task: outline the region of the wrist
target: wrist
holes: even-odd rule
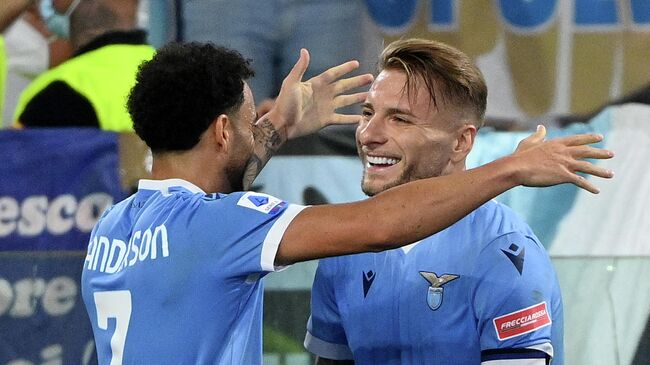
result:
[[[522,185],[525,180],[524,178],[525,172],[521,167],[520,161],[515,155],[509,155],[493,161],[494,169],[499,181],[502,181],[507,189],[517,186]]]
[[[287,126],[286,120],[280,112],[276,108],[272,108],[271,110],[262,116],[260,118],[256,123],[256,125],[266,124],[272,126],[272,127],[279,138],[281,143],[283,143],[288,139]]]

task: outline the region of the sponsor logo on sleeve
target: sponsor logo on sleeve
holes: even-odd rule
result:
[[[282,200],[266,194],[252,192],[248,192],[241,196],[237,204],[237,205],[258,211],[267,214],[275,214],[279,212],[282,208],[286,207],[287,203]]]
[[[498,317],[493,320],[498,339],[502,341],[521,335],[532,332],[540,328],[547,326],[551,324],[551,320],[547,310],[546,302],[541,302],[541,303]]]

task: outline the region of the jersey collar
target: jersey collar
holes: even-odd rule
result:
[[[410,244],[400,247],[404,254],[408,254],[413,248],[421,242],[424,240],[420,240]]]
[[[175,187],[181,187],[193,193],[198,193],[205,194],[205,192],[201,189],[190,182],[182,179],[151,180],[147,179],[139,179],[138,190],[154,190],[161,191],[165,195],[170,194],[168,189]]]

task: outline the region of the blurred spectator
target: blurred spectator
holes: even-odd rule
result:
[[[564,127],[573,123],[586,123],[597,116],[600,113],[609,106],[616,105],[621,105],[629,103],[634,103],[650,105],[650,84],[647,84],[619,98],[611,100],[595,110],[586,114],[571,114],[558,117],[558,124]]]
[[[0,9],[0,33],[3,33],[23,12],[26,9],[36,1],[34,0],[3,0],[3,5]]]
[[[382,36],[373,31],[362,0],[242,0],[235,1],[213,0],[182,0],[180,9],[182,22],[181,37],[189,41],[211,41],[237,50],[252,61],[255,76],[250,82],[256,102],[260,106],[269,105],[266,99],[273,98],[278,93],[283,76],[289,72],[301,48],[308,48],[311,54],[311,63],[304,78],[309,78],[322,72],[333,64],[338,64],[351,59],[358,59],[361,64],[360,73],[375,71],[376,57],[382,47]]]
[[[4,35],[5,32],[26,9],[33,5],[35,0],[4,0],[1,8],[0,6],[0,125],[2,125],[2,119],[4,106],[7,71],[7,56]]]
[[[61,31],[65,32],[67,19],[69,19],[70,40],[75,51],[73,58],[39,76],[21,95],[14,117],[17,126],[34,127],[85,126],[114,131],[132,131],[132,123],[125,107],[126,97],[135,80],[135,74],[140,63],[152,57],[154,53],[154,48],[146,44],[146,32],[137,28],[138,0],[52,0],[53,9],[59,14],[64,14],[63,18],[58,18]]]
[[[6,93],[4,99],[0,99],[0,103],[4,102],[4,112],[0,117],[4,123],[2,127],[10,126],[13,120],[13,115],[19,96],[32,80],[49,68],[56,66],[72,56],[72,48],[67,37],[59,37],[50,31],[37,5],[30,1],[20,0],[26,3],[31,3],[19,17],[3,32],[6,54]]]

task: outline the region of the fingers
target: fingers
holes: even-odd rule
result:
[[[303,76],[308,67],[310,59],[309,52],[304,48],[300,50],[300,55],[298,60],[284,80],[284,82],[292,83],[296,83],[301,82]]]
[[[329,69],[317,76],[316,76],[310,80],[319,79],[326,83],[330,83],[338,79],[344,75],[358,68],[359,66],[359,62],[355,60],[349,61]]]
[[[370,73],[361,75],[337,81],[334,85],[334,94],[340,94],[347,91],[358,87],[362,87],[371,84],[374,78]]]
[[[609,170],[605,168],[599,167],[589,162],[585,161],[575,161],[571,166],[571,170],[574,171],[572,183],[579,187],[588,191],[595,194],[599,194],[600,190],[586,178],[574,173],[583,173],[595,176],[602,178],[612,178],[614,175],[613,171]]]
[[[544,141],[545,135],[546,137],[546,128],[542,125],[538,125],[536,131],[520,142],[525,143],[534,143],[532,144],[538,143]]]
[[[334,109],[336,109],[344,107],[362,102],[367,98],[367,92],[361,92],[353,94],[345,95],[340,95],[334,98]]]
[[[595,185],[591,184],[588,180],[583,177],[578,175],[574,175],[575,177],[572,183],[577,186],[594,194],[598,194],[600,191]]]
[[[361,117],[360,115],[352,115],[338,114],[334,114],[332,120],[331,118],[330,124],[353,124],[358,123]]]
[[[540,143],[544,142],[546,135],[546,128],[542,125],[538,125],[536,132],[530,135],[524,139],[520,141],[516,149],[516,152],[524,151],[533,147],[540,144]]]
[[[589,162],[585,161],[577,161],[572,164],[571,169],[575,172],[580,172],[599,177],[604,178],[612,178],[614,174],[611,170],[601,167],[599,167]]]
[[[571,147],[571,156],[576,159],[583,159],[587,158],[596,159],[609,159],[614,157],[614,153],[609,150],[592,147],[590,146],[583,145],[579,146]]]
[[[334,100],[334,109],[342,108],[348,106],[359,103],[365,100],[367,96],[368,92],[362,92],[348,95],[341,95],[337,96]],[[356,114],[350,115],[341,114],[335,113],[332,117],[328,124],[351,124],[358,123],[361,117],[361,116]]]
[[[600,134],[595,134],[592,133],[588,134],[581,134],[569,136],[556,139],[559,141],[568,146],[576,146],[596,143],[603,140],[603,136]]]
[[[546,133],[546,129],[544,125],[537,125],[536,131],[535,134],[536,135],[542,140],[545,138],[547,131]]]

